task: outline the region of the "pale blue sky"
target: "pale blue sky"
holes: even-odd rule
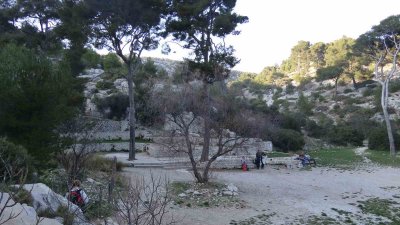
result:
[[[286,0],[237,0],[236,12],[249,17],[249,22],[238,27],[243,32],[238,36],[228,37],[227,42],[235,47],[236,51],[236,56],[242,60],[234,69],[243,71],[260,72],[264,67],[276,64],[280,64],[283,60],[289,57],[291,48],[300,40],[310,41],[311,43],[320,42],[330,42],[345,36],[356,38],[361,34],[369,30],[373,25],[377,25],[382,20],[391,15],[400,14],[400,0]],[[179,50],[179,46],[173,46],[173,50],[177,53],[171,53],[168,58],[176,59],[180,60],[185,54]],[[166,57],[166,56],[160,54],[160,50],[143,54],[150,56]]]

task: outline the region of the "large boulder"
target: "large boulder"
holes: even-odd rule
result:
[[[42,183],[38,183],[34,184],[25,184],[24,187],[25,190],[30,191],[33,199],[33,206],[37,211],[38,212],[42,212],[50,210],[51,211],[56,212],[60,206],[64,206],[67,207],[70,205],[71,209],[76,210],[80,210],[78,206],[71,204],[67,199],[51,190],[48,186]]]
[[[101,69],[96,69],[92,68],[92,69],[85,70],[85,71],[77,77],[82,78],[86,78],[93,79],[97,77],[98,77],[104,73],[105,72]]]
[[[34,208],[29,206],[25,204],[16,203],[11,199],[7,202],[9,198],[9,193],[1,193],[2,196],[0,204],[0,209],[4,209],[5,205],[13,207],[6,207],[0,217],[0,224],[9,225],[36,225],[39,220],[41,225],[61,225],[61,223],[55,219],[52,219],[40,217],[39,218]],[[9,220],[8,218],[13,218]]]
[[[33,206],[36,212],[46,212],[44,211],[56,212],[61,207],[68,208],[69,213],[73,214],[75,217],[74,224],[84,224],[86,219],[79,207],[73,204],[64,197],[56,193],[52,190],[46,185],[42,183],[37,183],[35,184],[25,184],[24,189],[30,192],[33,200]]]
[[[119,92],[126,94],[128,94],[128,84],[127,80],[123,78],[119,78],[114,81],[114,85]]]

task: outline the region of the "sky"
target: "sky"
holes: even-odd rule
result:
[[[235,10],[238,14],[248,16],[249,22],[238,27],[242,34],[235,36],[231,36],[226,39],[227,43],[233,45],[236,50],[235,55],[242,61],[232,69],[236,70],[259,73],[264,67],[279,64],[289,57],[291,49],[299,40],[310,41],[311,43],[322,42],[329,43],[344,36],[355,38],[369,30],[373,25],[377,25],[382,20],[392,15],[400,14],[400,0],[284,0],[237,0]],[[189,53],[181,50],[179,46],[172,45],[172,53],[167,56],[161,54],[159,50],[144,53],[144,56],[149,56],[167,58],[178,60],[183,60],[181,59]]]

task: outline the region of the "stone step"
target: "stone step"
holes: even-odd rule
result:
[[[169,169],[186,168],[190,168],[191,166],[189,162],[169,162],[151,163],[142,163],[140,162],[136,163],[134,162],[129,165],[125,165],[127,166],[141,168],[164,168]]]

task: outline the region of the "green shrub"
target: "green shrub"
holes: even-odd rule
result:
[[[368,137],[369,130],[374,129],[376,126],[376,122],[372,121],[369,119],[373,114],[370,109],[360,109],[355,113],[354,113],[348,118],[347,123],[350,126],[355,129],[359,132],[363,134],[364,138],[365,139],[369,138]]]
[[[382,150],[387,151],[390,149],[389,144],[389,140],[387,131],[386,127],[382,126],[380,126],[373,129],[371,129],[368,134],[368,148],[372,150]],[[400,146],[400,135],[399,135],[395,132],[393,132],[394,137],[397,150]]]
[[[343,93],[346,93],[344,94],[349,93],[353,92],[353,90],[348,88],[344,90]]]
[[[391,81],[389,85],[389,92],[392,93],[400,91],[400,79],[395,79]]]
[[[60,124],[74,115],[82,105],[84,99],[81,83],[75,78],[71,74],[68,62],[55,60],[52,62],[45,56],[34,51],[21,47],[11,45],[0,49],[0,134],[8,137],[10,141],[17,143],[25,147],[30,155],[37,161],[36,167],[40,169],[47,168],[54,165],[52,159],[54,159],[53,154],[57,150],[58,140],[55,131]]]
[[[102,59],[103,67],[106,72],[123,67],[123,65],[119,57],[114,53],[110,53],[102,57]]]
[[[328,141],[333,144],[344,146],[349,145],[357,146],[361,146],[363,142],[364,136],[363,134],[350,126],[342,124],[338,124],[338,125],[328,132],[327,137]]]
[[[307,97],[302,94],[304,93],[300,93],[300,95],[297,102],[297,107],[299,111],[300,112],[306,115],[312,115],[312,110],[314,107],[314,105],[309,101]]]
[[[302,134],[296,131],[288,129],[277,129],[276,131],[271,134],[271,139],[274,145],[280,149],[285,152],[292,151],[301,150],[303,147],[305,143],[304,139]]]
[[[105,201],[101,201],[99,200],[90,204],[86,209],[85,216],[90,220],[92,220],[100,218],[105,218],[110,217],[113,213],[113,206]]]
[[[307,135],[311,137],[315,137],[317,138],[321,137],[325,133],[323,128],[316,123],[315,121],[311,120],[307,119],[309,120],[306,120],[305,130],[307,131]]]
[[[59,208],[57,210],[56,215],[63,218],[63,225],[73,225],[74,218],[75,218],[74,214],[70,212],[68,207],[66,206],[59,206]]]
[[[319,100],[317,101],[321,102],[325,101],[324,95],[323,97],[320,92],[313,92],[311,95],[312,100],[314,101]]]
[[[351,98],[351,97],[343,95],[336,95],[335,100],[338,101],[344,101],[349,98]]]
[[[373,80],[366,80],[364,81],[363,81],[357,84],[358,89],[359,88],[368,87],[373,87],[374,84],[375,86],[377,82]]]
[[[101,66],[101,56],[94,51],[89,49],[82,55],[82,61],[85,68],[95,68],[99,67],[100,64]]]
[[[30,172],[34,170],[33,166],[33,162],[32,158],[28,154],[26,149],[20,145],[16,145],[4,138],[0,138],[0,155],[2,159],[0,163],[1,167],[0,168],[0,177],[3,182],[10,182],[12,183],[17,182],[20,177],[15,175],[18,171],[24,168]]]
[[[373,98],[374,96],[374,103],[375,107],[380,108],[381,108],[381,101],[382,87],[380,86],[377,87],[379,88],[375,88],[374,91]]]
[[[284,114],[280,119],[280,124],[282,128],[287,129],[298,131],[300,132],[302,125],[303,127],[306,123],[306,119],[305,121],[306,116],[302,113],[286,113],[288,114]]]
[[[288,109],[288,108],[290,104],[287,100],[283,99],[276,99],[278,100],[274,100],[273,105],[274,107],[278,108],[282,107],[286,109]]]
[[[106,158],[99,156],[93,156],[87,161],[86,166],[88,170],[94,171],[111,172],[112,170],[113,160],[108,158]],[[116,166],[116,171],[122,171],[123,166],[122,162],[118,162],[118,160]]]
[[[45,184],[49,187],[55,192],[62,195],[67,191],[68,191],[66,185],[66,179],[60,179],[60,177],[68,177],[64,169],[52,169],[50,170],[42,171],[41,175],[39,178],[39,182]]]
[[[366,97],[374,95],[374,90],[369,88],[368,88],[364,90],[362,94],[363,94],[363,97]]]
[[[118,56],[114,53],[110,53],[102,57],[103,66],[105,73],[102,75],[104,79],[111,80],[109,81],[114,81],[119,78],[123,78],[127,73],[127,69],[125,65],[121,62]]]
[[[129,105],[129,98],[127,95],[118,93],[110,96],[103,99],[97,99],[96,98],[95,103],[98,109],[106,118],[111,119],[115,119],[120,120],[126,117],[127,111],[127,109]]]
[[[363,101],[361,98],[347,98],[343,100],[343,103],[346,105],[360,104],[364,102]]]
[[[13,200],[21,204],[26,204],[30,206],[34,205],[33,204],[33,200],[32,196],[30,192],[24,189],[18,189],[17,193],[15,193],[14,198]]]
[[[342,113],[344,113],[346,115],[350,113],[352,113],[357,111],[361,109],[361,107],[353,105],[345,105],[343,109],[342,108]]]
[[[295,88],[296,87],[291,84],[293,83],[289,83],[288,85],[287,83],[286,90],[286,94],[294,94]]]
[[[100,90],[102,90],[111,89],[113,86],[114,88],[114,86],[113,82],[105,80],[104,81],[100,81],[96,83],[96,88]]]

